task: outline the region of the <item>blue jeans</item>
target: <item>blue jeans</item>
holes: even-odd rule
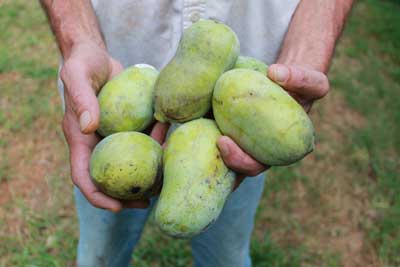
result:
[[[230,195],[222,212],[218,219],[210,228],[191,239],[192,251],[195,267],[251,267],[250,250],[250,240],[257,208],[263,189],[265,173],[258,176],[246,179],[237,190]],[[139,240],[144,226],[156,199],[153,200],[151,206],[147,209],[126,209],[116,214],[111,212],[93,207],[76,187],[75,189],[75,198],[80,226],[80,238],[78,248],[78,267],[128,267],[131,259],[132,252]]]

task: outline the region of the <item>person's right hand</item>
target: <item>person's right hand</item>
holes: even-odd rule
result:
[[[91,204],[96,207],[105,209],[116,212],[125,207],[130,208],[146,208],[149,204],[149,200],[137,201],[123,201],[111,198],[100,192],[90,179],[89,166],[90,157],[93,149],[100,139],[95,132],[99,124],[99,107],[96,95],[103,85],[114,76],[123,70],[122,65],[110,56],[104,48],[94,43],[87,42],[76,46],[72,50],[69,57],[66,58],[60,73],[61,78],[64,84],[65,110],[62,126],[70,151],[70,162],[72,178],[73,183],[77,186]],[[164,127],[158,126],[157,129]]]

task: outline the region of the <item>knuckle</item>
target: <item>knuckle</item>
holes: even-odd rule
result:
[[[79,180],[76,175],[72,175],[71,179],[73,184],[77,187],[80,188],[79,184]]]
[[[304,71],[299,69],[298,72],[298,81],[302,86],[306,86],[304,85],[308,84],[309,80],[309,78],[305,73]]]
[[[330,89],[330,86],[329,81],[326,75],[323,75],[323,76],[320,82],[319,86],[318,95],[317,93],[317,98],[321,98],[325,97],[328,93]]]
[[[60,77],[61,79],[64,83],[65,85],[68,75],[68,69],[66,65],[66,64],[65,62],[60,71]]]
[[[75,61],[71,59],[66,61],[65,61],[60,71],[60,77],[61,79],[64,83],[68,81],[69,79],[69,77],[75,68],[74,69],[74,65],[77,65],[73,62]]]
[[[290,73],[289,78],[286,85],[292,92],[297,94],[302,92],[302,89],[306,88],[309,81],[309,79],[304,70],[298,67],[290,66],[288,68]]]
[[[324,95],[322,96],[324,96],[329,92],[330,88],[330,84],[329,80],[325,75],[324,78],[323,83],[322,90],[324,93]]]
[[[78,90],[70,90],[69,93],[71,100],[75,103],[79,102],[82,97],[82,93]]]
[[[69,90],[68,92],[69,98],[71,102],[72,105],[71,106],[72,110],[76,113],[79,113],[80,109],[81,109],[80,104],[81,101],[83,97],[83,94],[78,90]]]
[[[298,88],[302,88],[307,85],[308,79],[308,78],[304,71],[300,68],[295,68],[291,70],[291,73],[294,75],[291,75],[292,81],[294,83],[296,83]]]

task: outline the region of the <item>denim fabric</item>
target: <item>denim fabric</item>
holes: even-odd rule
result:
[[[210,228],[190,240],[195,267],[251,267],[251,262],[249,252],[249,248],[255,213],[263,190],[265,173],[258,176],[246,179],[237,190],[230,195],[220,216]],[[133,249],[138,242],[149,215],[157,200],[153,199],[149,209],[126,209],[118,213],[114,213],[93,207],[85,198],[79,190],[75,187],[75,196],[80,228],[80,236],[77,261],[79,267],[128,267]]]

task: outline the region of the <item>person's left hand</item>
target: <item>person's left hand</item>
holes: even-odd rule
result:
[[[282,86],[290,95],[300,103],[307,112],[309,112],[314,101],[323,97],[329,92],[329,82],[327,76],[322,72],[318,71],[306,66],[289,65],[279,64],[269,66],[267,75],[270,79]],[[270,167],[264,165],[253,158],[245,152],[230,138],[226,136],[222,136],[217,143],[223,159],[226,165],[231,169],[237,173],[235,189],[247,176],[255,176],[267,170]]]

